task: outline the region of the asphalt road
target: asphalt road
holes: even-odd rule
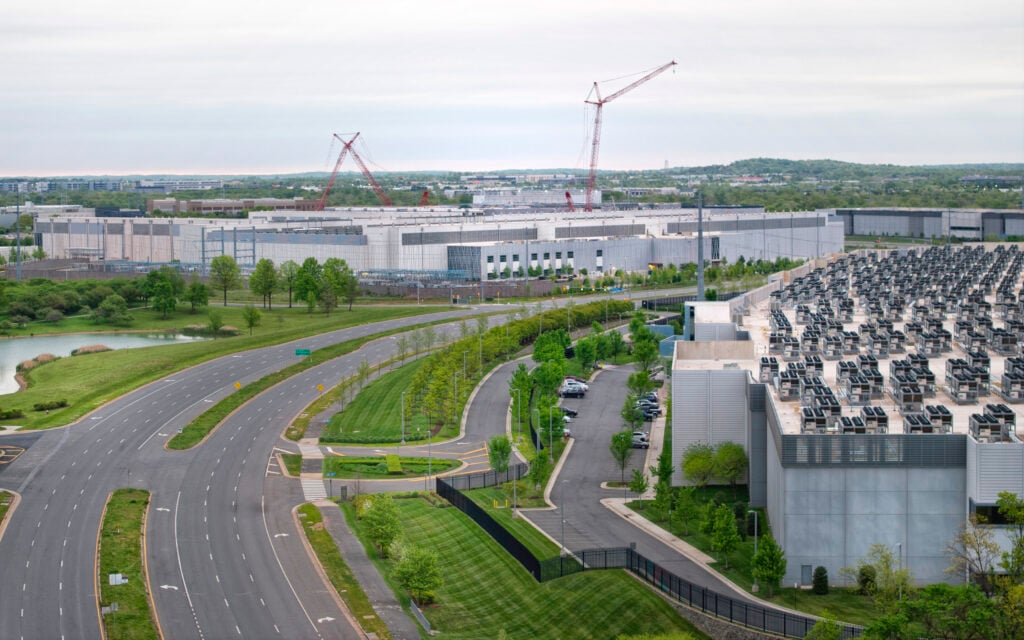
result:
[[[0,542],[0,638],[100,638],[96,591],[95,548],[101,513],[109,492],[120,487],[140,487],[153,492],[146,534],[148,569],[161,624],[167,638],[299,638],[358,637],[307,557],[290,511],[304,499],[299,484],[269,473],[269,460],[285,424],[317,395],[316,383],[327,386],[352,373],[364,357],[374,363],[394,352],[394,339],[377,340],[357,352],[311,370],[269,390],[232,415],[207,441],[189,452],[170,452],[162,446],[178,429],[234,390],[234,382],[248,383],[296,361],[295,348],[315,348],[409,324],[406,319],[338,331],[284,345],[221,358],[165,378],[114,401],[69,428],[47,431],[0,475],[0,487],[17,490],[23,498]],[[430,316],[436,319],[457,317],[474,311],[467,309]]]
[[[316,384],[329,386],[354,373],[364,358],[373,364],[395,353],[394,338],[375,341],[357,352],[296,376],[253,399],[224,422],[205,442],[188,452],[170,452],[162,446],[177,430],[234,390],[235,382],[246,384],[296,361],[295,348],[315,348],[409,324],[406,319],[342,330],[281,345],[224,357],[172,375],[112,401],[74,425],[46,432],[0,474],[0,487],[18,491],[23,498],[0,542],[0,639],[101,638],[96,592],[96,544],[102,509],[110,492],[119,487],[147,488],[153,495],[146,531],[148,573],[162,629],[166,638],[347,638],[359,635],[307,557],[291,509],[305,500],[299,484],[280,478],[270,459],[286,423],[317,396]],[[494,433],[504,433],[508,383],[493,377],[471,410],[471,442],[453,446],[472,447]],[[483,309],[514,310],[506,305],[486,305],[428,316],[423,319],[457,318]]]

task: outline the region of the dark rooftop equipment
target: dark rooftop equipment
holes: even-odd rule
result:
[[[978,390],[978,382],[975,376],[966,371],[961,371],[956,373],[951,376],[947,375],[947,385],[946,389],[947,393],[952,400],[958,404],[973,404],[978,402],[979,393]]]
[[[821,352],[823,358],[830,360],[836,360],[842,357],[843,353],[843,342],[841,337],[837,335],[826,335],[823,339],[822,351]]]
[[[881,407],[873,406],[865,406],[861,408],[861,415],[868,433],[888,433],[888,416]]]
[[[759,377],[759,381],[762,383],[771,383],[779,373],[779,363],[777,358],[773,356],[763,356],[760,358]]]
[[[953,418],[952,414],[947,407],[940,405],[927,405],[925,408],[925,413],[937,433],[951,433],[953,428]]]

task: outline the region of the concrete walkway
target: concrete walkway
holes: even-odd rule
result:
[[[387,626],[395,640],[419,640],[420,636],[419,628],[402,607],[368,556],[363,546],[347,523],[343,514],[336,503],[318,500],[317,505],[322,513],[324,525],[334,539],[339,550],[358,582],[365,592],[374,609]]]

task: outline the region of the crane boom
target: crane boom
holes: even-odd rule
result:
[[[343,146],[327,184],[315,210],[323,211],[330,191],[334,184],[339,170],[346,157],[350,153],[369,183],[384,206],[392,206],[392,202],[387,196],[384,191],[374,178],[365,164],[353,147],[354,143],[361,133],[358,132],[347,142],[337,134],[333,134],[334,138],[341,142]]]
[[[338,135],[334,133],[334,138],[338,139],[343,145],[327,184],[316,206],[316,211],[323,211],[329,194],[335,182],[337,174],[352,144],[360,134],[357,132],[350,141],[346,142]]]
[[[602,120],[603,106],[630,91],[643,84],[677,64],[674,60],[655,69],[654,70],[630,84],[604,98],[601,97],[597,81],[593,85],[591,93],[596,96],[596,100],[587,99],[584,103],[596,105],[596,110],[593,131],[590,168],[586,191],[585,205],[584,210],[588,212],[593,211],[593,194],[596,184],[596,171],[599,153],[601,124]]]
[[[364,175],[370,183],[376,194],[384,206],[392,206],[392,201],[388,198],[383,189],[376,181],[355,149],[350,149],[354,160],[357,164]]]

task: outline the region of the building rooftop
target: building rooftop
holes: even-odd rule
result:
[[[765,382],[777,409],[783,434],[860,432],[913,433],[968,433],[972,426],[984,441],[993,430],[995,440],[1015,427],[1000,428],[1001,422],[1020,423],[1024,418],[1024,387],[1023,359],[1020,345],[1024,342],[1024,309],[1020,299],[1024,255],[1013,245],[987,251],[979,245],[950,251],[936,248],[918,252],[873,252],[805,266],[749,296],[741,327],[749,333],[749,343],[677,343],[674,370],[743,368],[755,381]]]

